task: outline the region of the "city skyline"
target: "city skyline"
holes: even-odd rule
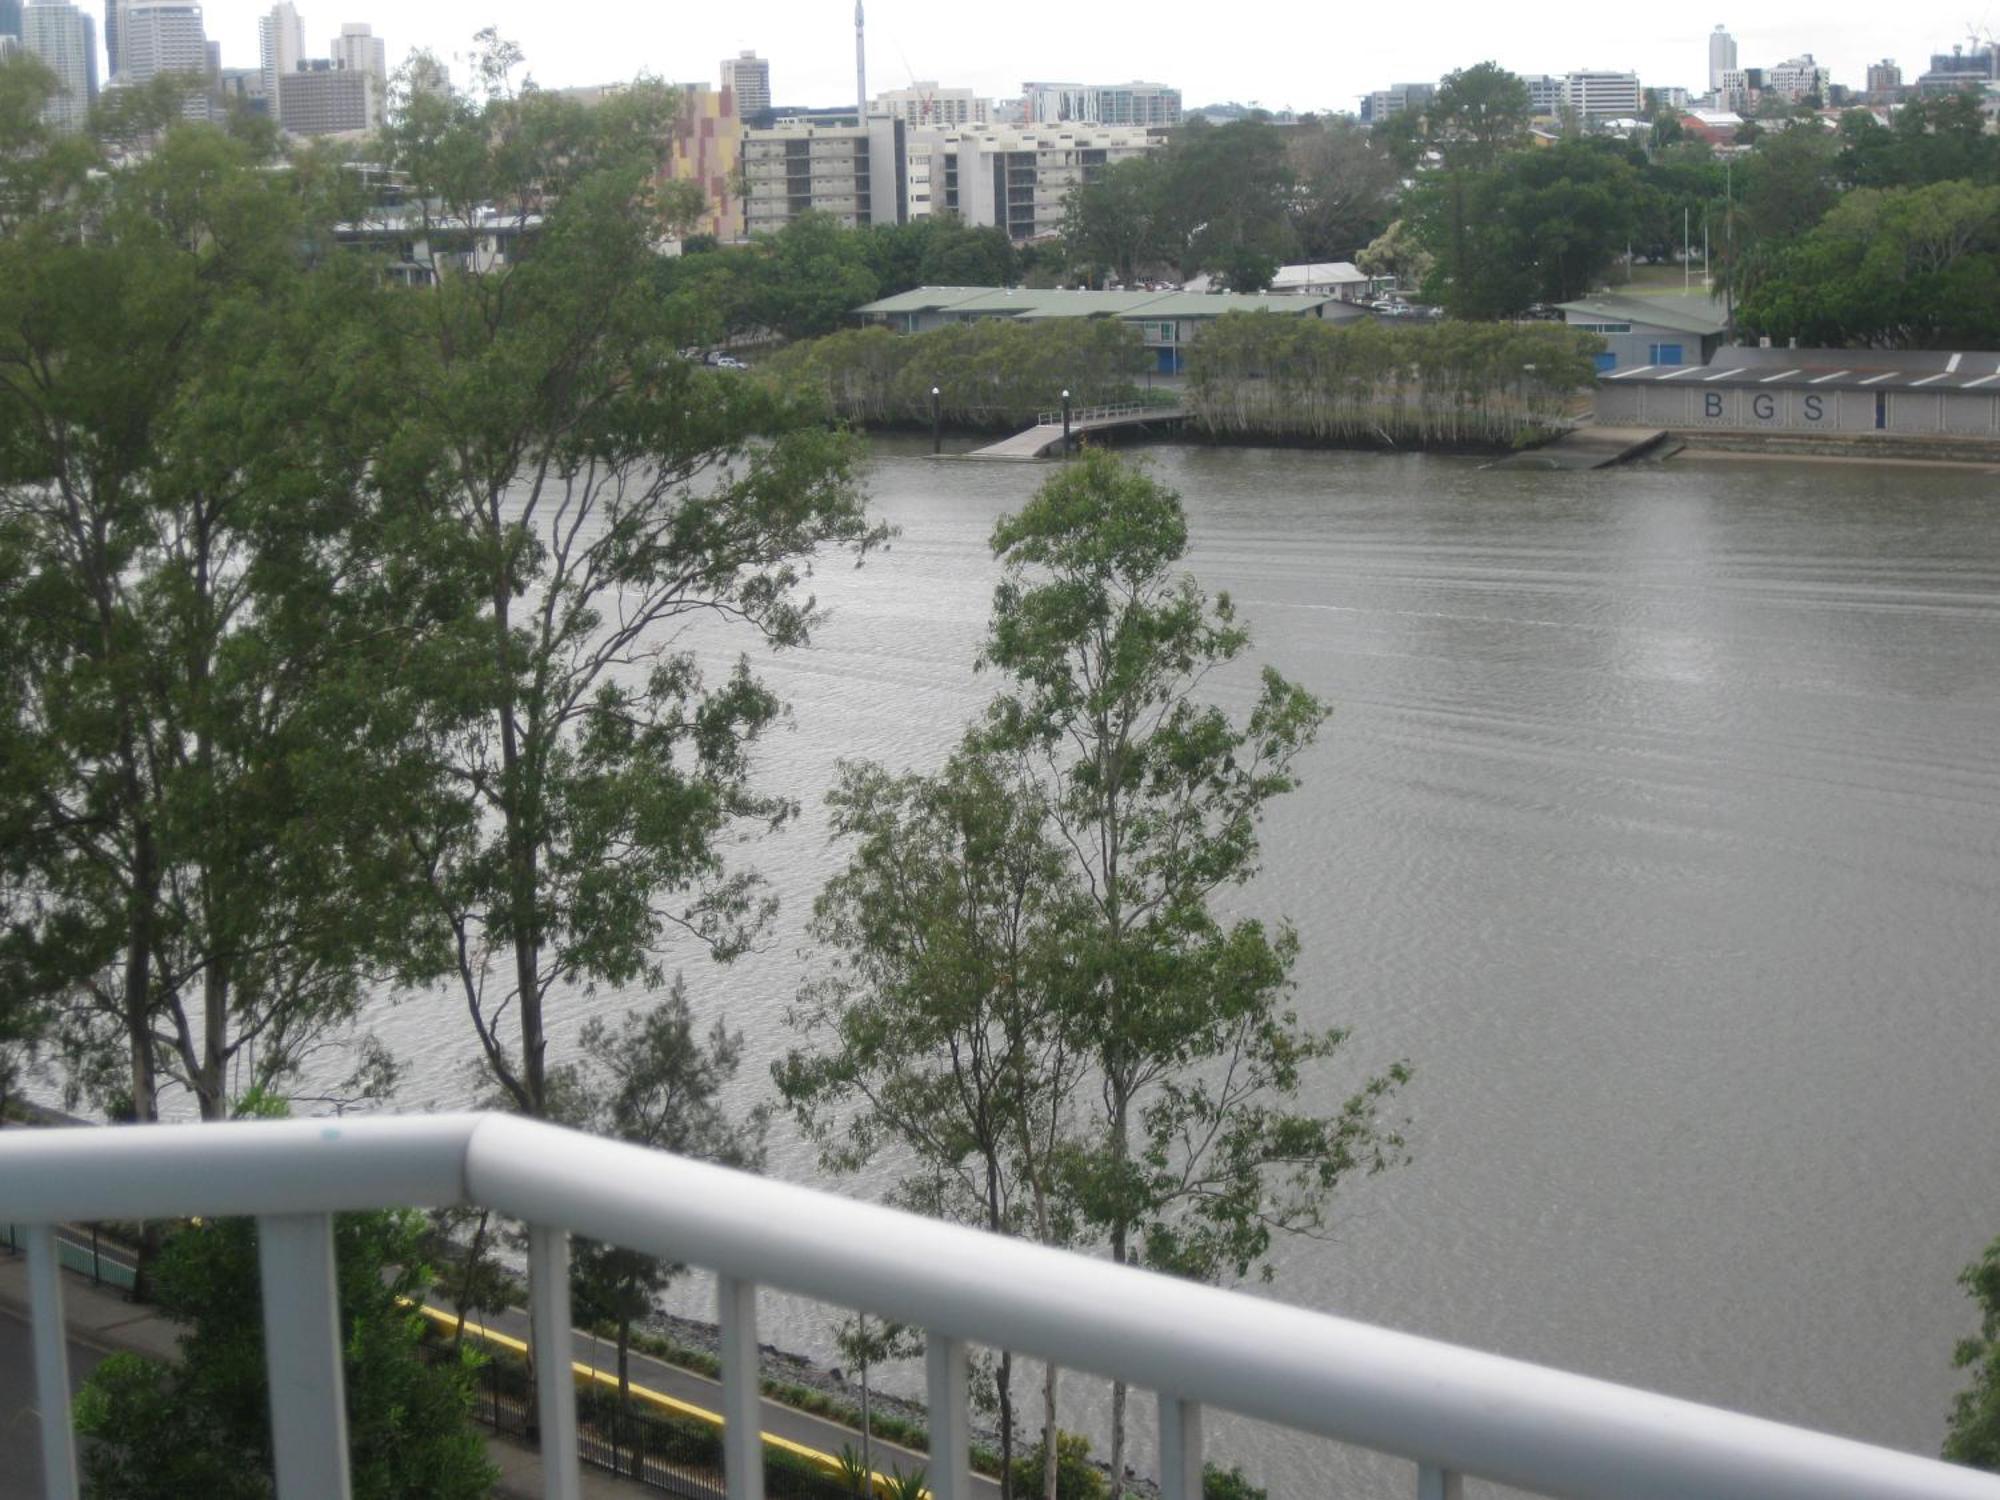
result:
[[[869,70],[875,93],[927,79],[996,99],[1014,98],[1025,79],[1049,78],[1106,83],[1146,79],[1179,87],[1188,107],[1232,100],[1277,109],[1352,110],[1359,96],[1398,80],[1428,80],[1486,58],[1521,73],[1595,69],[1637,72],[1648,86],[1707,87],[1709,34],[1719,22],[1736,38],[1743,67],[1766,67],[1810,50],[1837,81],[1860,89],[1868,65],[1892,56],[1913,76],[1928,55],[1994,29],[1989,19],[1940,2],[1903,8],[1892,20],[1855,0],[1756,7],[1753,14],[1685,13],[1667,22],[1581,6],[1562,7],[1531,32],[1495,8],[1448,0],[1432,8],[1421,31],[1385,32],[1358,44],[1330,39],[1322,57],[1312,45],[1273,45],[1297,37],[1291,11],[1266,0],[1233,11],[1228,31],[1161,20],[1139,27],[1118,16],[1024,0],[1001,28],[906,0],[877,0],[868,17]],[[346,22],[371,22],[388,41],[392,69],[415,46],[463,58],[474,32],[488,23],[522,46],[536,81],[557,87],[614,82],[644,71],[672,81],[712,81],[719,59],[752,49],[770,62],[774,100],[786,103],[837,103],[853,96],[852,9],[844,0],[778,0],[711,13],[675,14],[595,0],[557,10],[513,0],[449,0],[380,15],[374,0],[309,1],[299,7],[314,52]],[[269,14],[269,0],[206,0],[207,35],[220,44],[225,67],[258,66],[258,18]]]

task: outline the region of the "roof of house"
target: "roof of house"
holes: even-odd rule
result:
[[[1716,354],[1717,365],[1645,366],[1600,375],[1599,384],[1666,383],[1728,387],[1747,387],[1887,390],[1970,391],[2000,395],[2000,354],[1984,352],[1932,360],[1912,355],[1885,367],[1873,352],[1830,350],[1782,351],[1791,358],[1744,364],[1736,362],[1745,351],[1730,349]],[[1950,368],[1926,368],[1939,363]],[[1781,351],[1756,351],[1767,355]]]
[[[1632,323],[1706,337],[1723,334],[1727,324],[1726,314],[1720,305],[1706,297],[1624,295],[1607,293],[1558,304],[1563,312],[1585,318]]]
[[[1027,319],[1106,316],[1125,318],[1207,318],[1233,311],[1267,311],[1304,314],[1313,312],[1332,299],[1321,296],[1291,294],[1245,294],[1131,291],[1041,290],[1022,288],[959,288],[925,287],[868,303],[854,310],[857,315],[874,317],[927,312],[947,312],[958,317],[1006,316]]]
[[[1271,289],[1277,291],[1317,285],[1365,283],[1373,279],[1350,262],[1315,262],[1281,266],[1272,278]]]

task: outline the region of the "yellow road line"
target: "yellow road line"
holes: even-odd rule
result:
[[[643,1403],[720,1428],[725,1424],[722,1415],[634,1382],[629,1392]],[[759,1433],[763,1443],[815,1463],[838,1477],[846,1471],[837,1457],[768,1432]],[[525,1357],[529,1346],[521,1339],[469,1319],[464,1324],[465,1333]],[[580,1362],[571,1363],[575,1374],[616,1390],[618,1383],[616,1375]],[[413,1304],[423,1315],[443,1327],[456,1330],[460,1321],[456,1314],[425,1304]],[[889,1477],[876,1472],[871,1475],[880,1494],[891,1494]]]

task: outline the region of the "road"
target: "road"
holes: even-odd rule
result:
[[[11,1307],[0,1305],[0,1500],[40,1500],[43,1494],[40,1461],[39,1418],[34,1386],[34,1364],[31,1329],[23,1316]],[[68,1349],[72,1389],[76,1389],[106,1354],[92,1345],[72,1340]]]

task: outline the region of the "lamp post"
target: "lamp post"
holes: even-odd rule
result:
[[[1071,392],[1066,388],[1061,391],[1063,419],[1063,453],[1066,458],[1071,455]]]
[[[931,405],[933,448],[934,457],[941,453],[941,392],[939,387],[934,385],[931,389]]]

